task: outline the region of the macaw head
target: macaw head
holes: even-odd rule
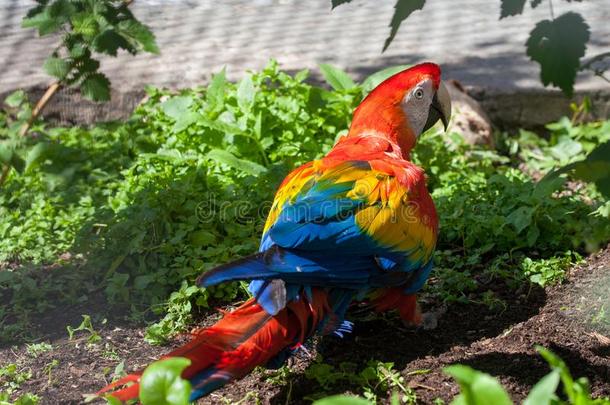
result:
[[[441,80],[441,72],[438,65],[431,63],[423,63],[400,72],[385,80],[374,89],[368,95],[355,110],[349,136],[372,132],[376,132],[390,139],[399,146],[403,155],[407,156],[415,144],[418,137],[440,120],[443,124],[446,131],[451,112],[451,103],[448,91]]]

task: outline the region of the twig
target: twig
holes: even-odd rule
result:
[[[44,94],[39,100],[35,106],[30,117],[21,129],[20,134],[21,136],[25,136],[31,127],[34,122],[38,117],[49,101],[53,96],[61,87],[61,82],[56,82],[51,84]]]

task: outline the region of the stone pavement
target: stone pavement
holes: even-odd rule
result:
[[[547,103],[554,114],[564,111],[568,103],[557,92],[543,89],[538,78],[538,66],[525,57],[524,43],[536,22],[549,17],[550,11],[546,2],[533,11],[527,5],[525,14],[499,21],[500,0],[428,0],[423,10],[416,12],[404,22],[390,48],[382,55],[381,48],[389,32],[388,24],[393,12],[394,0],[357,0],[331,11],[329,0],[135,0],[131,9],[156,35],[162,54],[131,56],[125,53],[118,58],[103,58],[102,69],[112,80],[115,96],[112,104],[94,107],[94,115],[107,118],[132,107],[145,84],[176,88],[204,83],[210,74],[226,66],[228,77],[237,78],[247,69],[259,69],[271,58],[276,58],[284,69],[294,70],[304,68],[315,70],[318,63],[329,63],[346,68],[356,79],[387,66],[430,60],[441,63],[446,77],[455,78],[485,103],[493,117],[496,112],[511,115],[504,120],[539,123],[547,119],[536,112],[540,102]],[[42,88],[51,81],[42,71],[42,63],[57,40],[52,38],[39,39],[33,30],[22,29],[19,22],[33,2],[29,0],[0,0],[0,94],[19,88]],[[610,50],[610,0],[591,0],[578,3],[553,0],[555,16],[569,9],[582,13],[591,27],[593,39],[587,51],[587,57]],[[610,86],[599,78],[583,75],[578,82],[577,91],[591,93],[604,106],[597,115],[607,115]],[[72,96],[67,92],[54,103],[71,103]],[[503,101],[499,104],[493,99],[498,97]]]

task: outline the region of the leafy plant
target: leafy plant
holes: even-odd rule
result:
[[[10,122],[10,114],[3,117],[9,129],[6,140],[0,133],[0,161],[3,165],[0,175],[0,187],[4,184],[12,167],[21,172],[43,155],[46,145],[23,139],[27,134],[47,104],[60,89],[67,86],[79,88],[82,95],[94,101],[106,101],[110,99],[110,82],[106,76],[99,71],[100,63],[94,58],[95,54],[114,56],[122,49],[134,55],[142,51],[159,53],[153,33],[129,11],[128,6],[131,0],[36,0],[38,5],[29,10],[22,23],[23,28],[36,28],[40,36],[61,34],[61,40],[44,63],[43,70],[55,79],[34,107],[30,106],[23,91],[15,92],[5,100],[6,104],[17,112],[14,121]],[[24,150],[28,154],[25,158],[20,150]]]
[[[141,377],[139,397],[144,405],[186,405],[190,403],[189,399],[191,391],[191,386],[189,382],[180,377],[183,370],[191,364],[189,359],[176,357],[154,362],[147,367]]]
[[[556,355],[547,349],[537,345],[536,349],[551,366],[552,371],[535,384],[523,403],[525,405],[552,404],[587,404],[610,404],[609,398],[592,399],[586,378],[581,378],[574,380],[565,363]],[[444,369],[445,372],[455,378],[460,385],[461,393],[453,400],[452,404],[477,405],[491,404],[512,404],[511,399],[498,381],[489,375],[475,370],[467,366],[461,365],[453,365]],[[556,393],[560,380],[563,384],[563,389],[568,401],[560,399]]]
[[[44,342],[40,343],[27,344],[26,347],[26,353],[30,356],[34,358],[36,358],[42,354],[43,353],[53,350],[53,348],[51,344]]]
[[[394,370],[394,364],[372,360],[367,363],[365,368],[356,373],[356,365],[351,363],[341,363],[338,369],[328,364],[318,362],[309,366],[305,373],[307,378],[316,380],[319,385],[325,390],[329,390],[339,382],[347,382],[356,386],[363,390],[364,397],[369,401],[376,404],[378,397],[378,393],[399,390],[400,396],[397,394],[393,402],[407,404],[416,403],[416,396],[412,389],[406,386],[404,378],[398,371]],[[336,400],[339,405],[346,398],[340,397],[335,397],[332,399],[326,399],[332,403]]]
[[[69,335],[69,340],[72,340],[74,338],[74,334],[79,331],[85,331],[89,333],[89,336],[87,337],[87,341],[90,345],[98,342],[102,339],[98,332],[94,330],[92,324],[91,319],[89,315],[82,315],[83,320],[79,326],[75,328],[71,326],[67,326],[67,330]]]

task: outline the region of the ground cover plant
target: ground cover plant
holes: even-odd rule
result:
[[[108,304],[109,312],[130,322],[148,322],[146,341],[162,344],[193,325],[204,310],[246,297],[242,284],[234,283],[208,289],[195,288],[193,279],[203,271],[256,250],[265,215],[277,185],[290,169],[325,153],[348,128],[352,110],[379,78],[377,74],[360,85],[332,66],[320,67],[331,88],[308,84],[306,70],[289,76],[272,61],[262,72],[249,73],[238,84],[227,81],[223,72],[216,73],[209,86],[172,92],[151,87],[147,96],[128,121],[66,128],[35,121],[31,130],[35,137],[27,142],[22,173],[12,173],[0,194],[0,307],[1,342],[34,341],[38,333],[32,320],[42,312],[86,302],[97,296]],[[467,145],[458,134],[432,131],[422,136],[412,158],[427,170],[430,188],[442,221],[435,270],[424,292],[424,306],[434,308],[460,303],[505,311],[507,296],[521,294],[536,286],[550,286],[564,281],[567,270],[610,240],[609,206],[596,183],[571,182],[564,175],[543,177],[555,169],[581,161],[610,140],[610,121],[582,124],[568,118],[549,124],[542,135],[522,130],[515,134],[501,134],[498,151]],[[29,105],[22,93],[16,93],[6,101],[0,117],[0,139],[10,139],[12,125]],[[71,327],[70,334],[87,332],[87,344],[101,344],[96,328],[108,314],[91,314],[80,327]],[[371,369],[391,374],[392,366],[377,362]],[[349,383],[372,384],[365,375]],[[384,389],[400,389],[398,376],[395,383],[387,383]],[[14,400],[13,391],[2,393]]]

